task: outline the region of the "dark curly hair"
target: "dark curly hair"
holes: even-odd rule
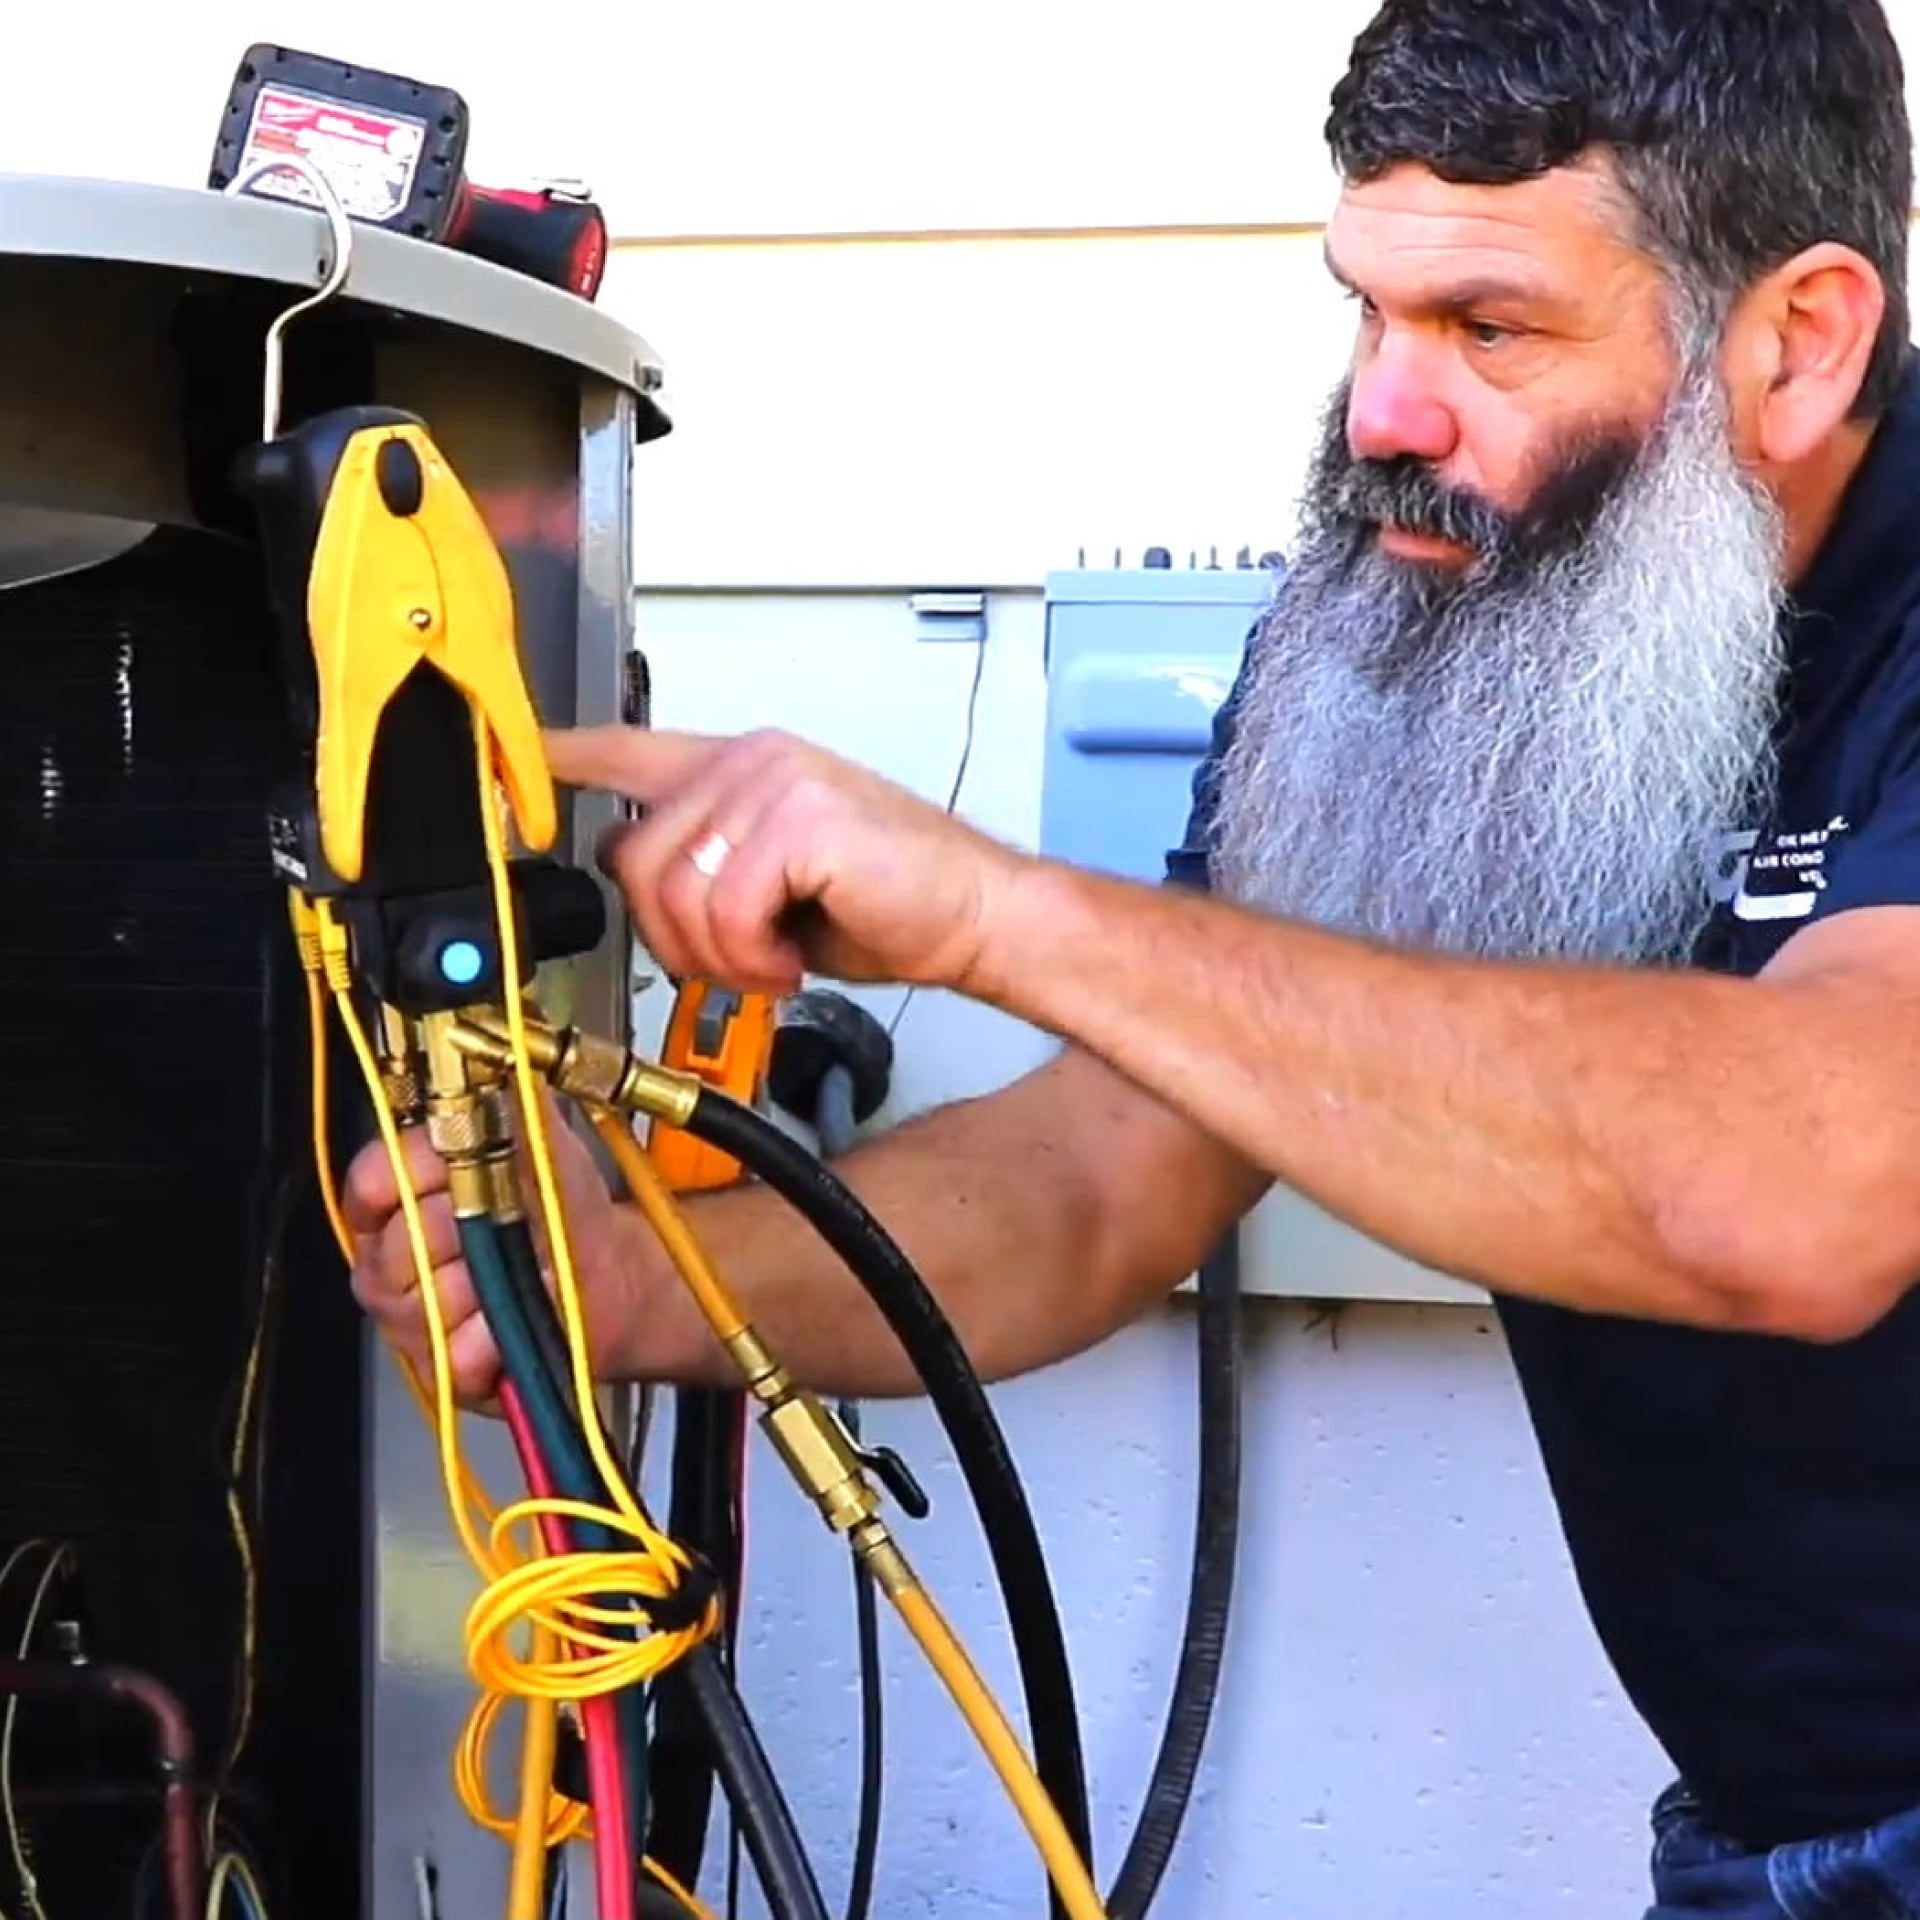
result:
[[[1913,165],[1902,61],[1879,0],[1388,0],[1354,43],[1347,72],[1334,91],[1326,135],[1341,173],[1356,184],[1411,161],[1454,181],[1503,185],[1541,174],[1595,149],[1610,152],[1638,219],[1641,240],[1693,300],[1717,320],[1757,279],[1811,244],[1834,241],[1857,250],[1876,267],[1885,285],[1886,317],[1854,411],[1870,418],[1892,399],[1908,354],[1907,260]]]

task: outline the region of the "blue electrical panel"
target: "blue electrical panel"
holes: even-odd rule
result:
[[[1272,595],[1276,570],[1246,565],[1231,569],[1154,567],[1059,571],[1048,576],[1045,584],[1047,703],[1040,834],[1041,853],[1087,868],[1155,884],[1164,877],[1166,852],[1178,845],[1189,813],[1191,782],[1210,744],[1212,720],[1234,683],[1249,631]]]
[[[1248,634],[1270,601],[1281,567],[1276,558],[1270,566],[1179,570],[1158,566],[1056,572],[1045,583],[1047,706],[1041,801],[1040,852],[1076,865],[1155,885],[1164,881],[1167,851],[1179,845],[1190,810],[1192,780],[1211,744],[1212,721],[1238,675]],[[1241,1286],[1246,1294],[1309,1299],[1485,1304],[1482,1291],[1418,1266],[1359,1233],[1284,1186],[1277,1185],[1245,1220],[1241,1236]]]

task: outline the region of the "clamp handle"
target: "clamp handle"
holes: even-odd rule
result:
[[[358,406],[318,416],[243,455],[237,481],[259,518],[269,585],[280,622],[296,728],[312,753],[320,852],[331,873],[350,886],[367,878],[368,821],[376,759],[390,707],[424,665],[477,704],[493,737],[502,779],[522,838],[533,851],[544,852],[558,835],[557,804],[536,713],[519,666],[511,580],[479,512],[418,418],[392,409]],[[433,778],[472,787],[471,738],[463,727],[435,744]]]
[[[558,808],[538,719],[520,666],[510,577],[481,516],[418,418],[392,409],[361,405],[316,416],[243,454],[234,478],[257,518],[269,595],[278,621],[292,737],[291,795],[271,822],[275,866],[302,891],[336,898],[353,935],[356,967],[379,998],[404,1013],[421,1015],[493,999],[526,986],[538,962],[589,950],[604,936],[605,906],[591,877],[543,856],[558,834]],[[475,709],[522,840],[534,856],[509,862],[523,979],[505,981],[488,865],[485,807],[494,805],[492,778],[478,779]]]

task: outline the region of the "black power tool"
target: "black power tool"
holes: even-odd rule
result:
[[[311,202],[311,188],[289,168],[248,177],[274,159],[302,158],[322,174],[350,218],[465,251],[592,301],[598,296],[607,258],[607,229],[603,212],[587,193],[553,185],[519,189],[480,188],[463,171],[470,124],[468,104],[457,91],[275,45],[250,47],[236,70],[209,173],[209,186],[224,191],[241,179],[253,195]]]

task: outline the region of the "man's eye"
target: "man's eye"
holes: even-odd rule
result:
[[[1495,347],[1515,337],[1515,329],[1488,321],[1475,320],[1466,323],[1466,329],[1471,340],[1477,346],[1489,348]]]

